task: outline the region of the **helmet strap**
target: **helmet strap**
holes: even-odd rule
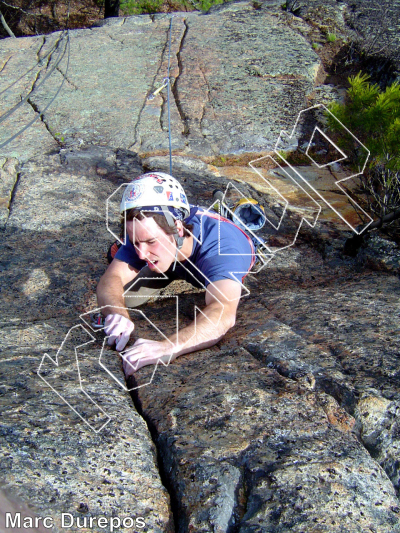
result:
[[[176,249],[175,257],[173,266],[172,271],[175,271],[176,263],[177,263],[178,251],[182,248],[184,241],[185,238],[178,235],[174,233],[173,237],[174,237],[176,244],[177,248]],[[176,230],[175,220],[174,218],[169,211],[165,206],[161,206],[161,208],[168,224],[171,228],[175,228]]]
[[[177,261],[178,252],[178,248],[177,246],[176,250],[174,262],[173,266],[172,271],[175,271],[175,269]]]
[[[171,228],[176,228],[175,221],[174,217],[173,217],[169,211],[165,206],[161,206],[161,208],[168,224]],[[181,249],[183,245],[184,241],[184,237],[180,237],[179,235],[174,234],[173,236],[176,242],[177,247],[177,251]],[[176,263],[176,258],[175,261]]]

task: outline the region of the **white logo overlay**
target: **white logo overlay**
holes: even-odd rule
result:
[[[295,244],[303,222],[314,228],[323,209],[330,208],[343,223],[356,233],[360,233],[347,211],[343,212],[329,200],[325,191],[309,180],[301,168],[292,165],[284,158],[284,146],[293,146],[298,138],[301,124],[311,113],[320,112],[331,115],[331,119],[337,122],[362,156],[362,164],[356,173],[348,172],[338,180],[332,171],[332,187],[348,197],[348,201],[365,220],[363,230],[372,222],[372,218],[357,204],[342,184],[363,173],[369,156],[369,150],[321,104],[304,110],[299,113],[291,134],[282,131],[272,154],[251,161],[249,165],[262,181],[263,187],[280,199],[283,212],[278,223],[266,215],[267,223],[278,233],[291,204],[290,197],[286,199],[281,180],[274,178],[274,173],[266,172],[262,165],[277,169],[293,189],[300,191],[309,202],[290,244],[274,249],[257,236],[246,224],[242,223],[247,234],[257,243],[258,261],[251,272],[256,273],[265,268],[278,252]],[[89,315],[101,312],[101,306],[79,316],[84,324],[75,325],[67,333],[54,358],[45,353],[37,372],[43,380],[91,430],[98,433],[110,422],[111,416],[106,413],[88,392],[81,375],[81,366],[93,360],[93,354],[88,355],[96,340],[95,333],[103,330],[104,326],[93,328]],[[345,162],[351,157],[327,135],[322,126],[318,125],[313,130],[303,152],[308,165],[315,170],[332,170],[340,162]],[[102,340],[96,363],[103,369],[105,378],[109,375],[114,383],[126,391],[131,391],[150,384],[159,364],[166,366],[170,363],[172,355],[166,360],[158,359],[148,382],[129,388],[120,370],[110,363],[109,354],[116,355],[107,347],[107,336]],[[212,323],[198,306],[194,308],[194,331],[196,336],[196,318],[199,312],[214,328],[221,320],[225,303],[232,301],[227,294],[222,294],[189,259],[180,266],[187,271],[198,273],[197,282],[206,290],[206,285],[213,287],[214,298],[222,308],[217,323]],[[123,244],[127,243],[126,228],[122,239],[116,231],[116,224],[112,222],[113,214],[127,184],[122,184],[106,201],[106,221],[107,229],[117,242]],[[161,327],[134,306],[127,305],[123,310],[137,315],[165,341],[171,343],[171,354],[175,346],[163,331]],[[233,191],[238,198],[246,197],[233,183],[229,181],[220,204],[234,221],[234,212],[225,200]],[[202,212],[199,239],[192,234],[193,239],[201,245],[204,217],[211,216],[218,219],[219,254],[223,256],[220,245],[220,230],[222,222],[215,212],[216,202],[212,207]],[[72,378],[73,385],[67,390],[61,379],[51,379],[52,371],[57,368],[66,371]],[[179,345],[179,296],[155,295],[151,298],[175,298],[176,345]],[[242,297],[251,294],[243,284],[242,279],[247,273],[233,270],[230,274],[242,287]],[[325,161],[315,149],[318,138],[329,147]],[[136,278],[122,296],[134,298],[135,285],[140,280]],[[128,350],[118,353],[134,372],[138,368],[128,362],[125,355]],[[171,253],[160,240],[156,239],[173,261]],[[160,270],[159,279],[169,279]],[[96,389],[102,388],[97,382]],[[295,205],[297,212],[302,211]]]

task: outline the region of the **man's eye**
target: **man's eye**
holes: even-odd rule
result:
[[[152,245],[153,244],[157,241],[153,240],[152,241],[148,241],[148,244]]]

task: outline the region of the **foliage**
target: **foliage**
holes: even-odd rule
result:
[[[163,11],[181,11],[194,10],[208,11],[211,7],[228,2],[229,0],[173,0],[175,1],[167,0],[121,0],[120,6],[121,14],[125,15],[129,15],[149,13],[153,13]]]
[[[55,133],[54,136],[58,142],[59,142],[63,143],[65,139],[64,138],[63,134],[61,133]]]
[[[122,15],[129,15],[151,13],[159,12],[162,5],[163,0],[121,0],[120,5],[120,11]]]
[[[225,3],[230,0],[189,0],[191,5],[197,9],[203,11],[208,11],[211,7]],[[183,3],[187,4],[187,0]]]
[[[56,31],[64,30],[67,27],[71,29],[89,27],[102,18],[102,14],[104,7],[104,0],[82,0],[78,2],[70,2],[70,0],[0,0],[0,9],[7,23],[17,37],[22,36],[45,34]],[[0,38],[9,36],[0,23]]]
[[[336,42],[337,38],[336,34],[332,33],[328,33],[327,36],[327,41],[331,43]]]
[[[0,10],[11,31],[17,36],[23,36],[44,34],[65,29],[66,27],[70,29],[90,27],[103,18],[105,11],[105,0],[83,0],[71,2],[70,0],[0,0]],[[184,11],[197,10],[208,11],[212,6],[224,3],[231,0],[120,0],[120,15],[130,15],[146,13]],[[4,26],[0,23],[0,38],[10,37]]]
[[[336,102],[329,107],[332,114],[350,130],[352,134],[370,150],[370,157],[366,168],[361,178],[362,189],[367,193],[369,208],[380,217],[400,207],[400,83],[394,83],[382,91],[377,84],[370,84],[368,75],[360,73],[355,76],[349,78],[350,87],[344,105]],[[328,125],[337,136],[336,143],[348,153],[350,148],[352,162],[355,167],[360,167],[362,155],[359,146],[355,143],[350,135],[343,134],[343,130],[335,119],[327,115]]]

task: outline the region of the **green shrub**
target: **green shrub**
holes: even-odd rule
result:
[[[160,12],[162,7],[165,7],[165,0],[121,0],[120,5],[120,11],[122,15],[130,15],[152,13]],[[212,6],[226,3],[231,0],[175,0],[172,2],[169,0],[167,3],[167,11],[183,11],[189,8],[204,11],[208,11]]]
[[[163,3],[163,0],[121,0],[120,7],[121,14],[126,15],[144,14],[149,13],[154,13],[159,11]]]
[[[370,84],[368,75],[360,73],[349,79],[350,87],[347,92],[345,104],[333,103],[329,108],[333,115],[349,129],[352,133],[370,152],[370,157],[363,174],[360,178],[362,188],[367,195],[369,209],[379,217],[389,213],[400,207],[400,83],[393,83],[383,91],[375,84]],[[352,165],[360,170],[363,155],[358,144],[354,142],[351,136],[345,133],[338,123],[327,114],[328,125],[335,136],[335,141],[345,152],[350,154]]]
[[[336,42],[337,38],[336,34],[332,33],[328,33],[327,36],[327,41],[332,43],[335,42]]]
[[[205,12],[209,10],[212,6],[218,5],[229,2],[231,0],[182,0],[182,4],[185,6],[191,7]]]

